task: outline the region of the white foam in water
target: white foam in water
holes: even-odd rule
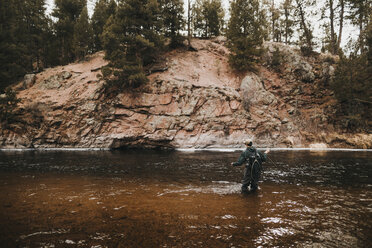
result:
[[[71,230],[61,229],[56,229],[58,230],[46,231],[37,232],[30,234],[26,235],[22,235],[21,234],[20,239],[26,239],[26,238],[38,235],[43,235],[60,234],[64,234],[69,232]]]
[[[283,222],[281,218],[275,217],[267,217],[269,218],[265,218],[261,219],[261,222],[264,223],[281,223]]]
[[[182,188],[176,189],[165,189],[162,193],[158,193],[157,197],[158,196],[161,196],[174,193],[183,194],[186,192],[203,193],[211,193],[223,195],[229,194],[233,194],[239,192],[240,192],[241,184],[234,182],[227,182],[221,183],[215,182],[216,184],[209,185],[197,187],[193,186],[190,185]]]
[[[236,219],[236,217],[232,215],[225,215],[220,218],[222,219]]]

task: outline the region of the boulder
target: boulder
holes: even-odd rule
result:
[[[304,82],[313,82],[315,78],[315,74],[313,72],[313,67],[308,63],[300,52],[298,48],[292,47],[281,43],[271,42],[265,42],[263,45],[264,48],[266,48],[267,52],[264,57],[267,64],[271,63],[274,52],[278,49],[281,56],[286,64],[285,69],[287,73],[293,73],[299,79]]]
[[[315,76],[313,72],[313,69],[311,65],[305,61],[299,60],[301,61],[293,61],[292,65],[290,65],[294,68],[294,72],[298,79],[302,80],[304,82],[313,82],[315,78]]]
[[[240,87],[242,94],[243,104],[248,106],[253,105],[273,105],[277,104],[277,102],[276,98],[273,94],[268,91],[265,90],[263,86],[261,78],[257,76],[258,75],[251,73],[253,74],[248,74],[242,81]]]
[[[36,75],[34,74],[27,74],[24,76],[23,87],[25,89],[27,89],[31,87],[35,84],[36,79]]]
[[[40,83],[39,88],[43,90],[53,89],[57,89],[61,87],[62,85],[62,83],[66,82],[66,80],[71,78],[72,76],[71,72],[63,71],[61,72],[51,76]]]

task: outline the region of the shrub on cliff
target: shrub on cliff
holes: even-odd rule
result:
[[[341,106],[342,114],[345,115],[345,122],[347,127],[368,127],[372,120],[371,110],[372,102],[372,22],[367,26],[365,34],[366,46],[363,50],[365,52],[361,54],[352,54],[349,58],[342,56],[336,68],[334,77],[332,81],[331,86],[335,93],[335,95]]]
[[[335,93],[335,95],[340,104],[342,113],[345,119],[346,127],[351,128],[365,126],[367,120],[371,118],[370,112],[372,91],[372,74],[367,62],[366,56],[358,56],[354,55],[349,58],[343,57],[340,60],[336,68],[334,77],[331,83],[331,86]]]
[[[14,118],[15,114],[14,115],[14,111],[19,101],[19,98],[18,100],[14,91],[8,88],[9,89],[6,89],[5,93],[0,95],[0,121],[2,125],[6,125],[10,123]]]

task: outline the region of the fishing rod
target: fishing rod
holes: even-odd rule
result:
[[[268,155],[267,158],[269,158],[269,159],[273,164],[274,165],[278,164],[272,160]]]

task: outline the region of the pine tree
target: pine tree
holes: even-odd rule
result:
[[[202,11],[203,0],[196,0],[194,4],[192,6],[192,15],[191,13],[192,19],[192,23],[194,35],[197,36],[201,37],[204,33],[204,26],[205,26],[204,22],[205,22]]]
[[[183,6],[183,0],[160,0],[160,5],[162,9],[161,11],[162,15],[164,29],[166,37],[170,37],[171,41],[170,42],[170,47],[176,47],[182,43],[183,39],[180,32],[185,26],[185,21],[183,15],[184,11]]]
[[[28,37],[26,45],[28,50],[30,54],[30,65],[32,70],[40,71],[43,58],[42,57],[42,50],[45,45],[48,41],[44,39],[44,35],[47,31],[48,27],[48,20],[45,14],[45,0],[26,0],[23,6],[24,8],[26,27],[26,36]],[[35,62],[35,66],[33,65]]]
[[[372,10],[372,2],[369,0],[346,0],[348,5],[350,9],[350,13],[347,17],[350,21],[351,19],[352,24],[357,25],[359,28],[359,42],[358,46],[360,53],[363,53],[365,48],[364,31],[367,26],[370,19],[370,15]]]
[[[20,46],[17,46],[17,39],[16,34],[17,24],[17,20],[15,4],[14,0],[2,0],[0,3],[0,92],[4,90],[8,85],[15,81],[16,79],[24,74],[26,70],[22,60],[22,50]]]
[[[94,51],[98,51],[103,49],[102,42],[100,36],[102,35],[104,26],[110,16],[115,14],[116,8],[117,6],[115,1],[113,0],[99,0],[96,4],[94,10],[91,21],[94,34],[93,33],[94,39]]]
[[[0,3],[0,74],[0,89],[4,89],[8,85],[17,80],[27,72],[38,70],[41,66],[42,59],[42,53],[46,40],[44,39],[44,35],[47,29],[47,19],[45,16],[44,0],[2,0]]]
[[[194,22],[193,21],[194,31],[200,36],[206,37],[217,36],[221,34],[223,28],[224,22],[224,10],[222,6],[221,0],[197,0],[193,6],[193,10]]]
[[[300,32],[299,43],[303,51],[307,54],[312,52],[314,44],[313,39],[313,31],[311,25],[309,21],[309,15],[311,12],[310,7],[314,6],[316,1],[312,0],[295,0],[296,4],[296,12],[297,20],[300,24],[299,29]]]
[[[270,14],[271,28],[272,40],[277,42],[281,42],[281,34],[282,34],[280,22],[280,15],[281,15],[280,11],[275,5],[274,0],[272,0],[272,1],[269,8]]]
[[[221,0],[210,0],[207,4],[207,6],[205,12],[205,17],[207,21],[209,28],[209,37],[214,36],[219,36],[221,33],[223,28],[224,22],[224,14],[225,16],[224,10],[222,6]]]
[[[339,6],[338,4],[339,10],[339,29],[337,43],[336,48],[338,53],[340,50],[340,46],[342,37],[344,21],[344,17],[345,1],[343,0],[339,0]]]
[[[280,20],[281,26],[283,27],[284,41],[286,44],[290,44],[291,43],[291,39],[293,35],[294,31],[294,27],[295,23],[293,19],[294,15],[294,7],[292,3],[292,0],[284,0],[284,2],[282,3],[280,8],[283,16],[282,17]]]
[[[372,81],[372,14],[371,12],[369,23],[366,29],[366,54],[369,70],[368,70],[370,74],[370,78]]]
[[[326,0],[323,5],[321,9],[321,19],[327,20],[323,26],[325,31],[325,36],[323,39],[323,45],[322,50],[326,50],[333,54],[338,54],[340,46],[343,28],[344,16],[344,0]],[[338,36],[336,31],[337,20],[339,27]]]
[[[73,40],[74,28],[76,21],[83,9],[86,5],[86,0],[55,0],[55,8],[52,14],[53,17],[57,18],[57,22],[55,24],[55,30],[56,34],[59,44],[60,50],[59,52],[61,57],[60,62],[61,64],[65,64],[74,60],[75,58],[73,46]]]
[[[255,65],[258,60],[261,53],[260,47],[263,41],[265,33],[264,27],[265,25],[264,18],[264,14],[261,8],[258,0],[253,0],[249,1],[243,0],[235,0],[231,2],[230,11],[231,16],[228,24],[227,33],[228,43],[231,53],[229,60],[232,67],[239,71],[244,71],[250,69],[255,69]]]
[[[351,54],[350,57],[341,56],[340,61],[338,62],[334,77],[332,81],[331,86],[335,93],[337,99],[341,106],[341,110],[344,115],[343,117],[348,127],[354,129],[362,127],[368,127],[368,123],[371,123],[372,119],[371,112],[372,98],[371,100],[372,92],[372,22],[371,15],[368,26],[367,24],[364,34],[365,46],[364,53],[360,54],[356,52]]]
[[[110,68],[105,69],[104,73],[105,78],[110,82],[109,85],[117,86],[121,88],[128,87],[137,87],[148,81],[143,68],[156,60],[158,54],[164,43],[163,39],[159,32],[162,29],[160,17],[160,10],[156,0],[128,0],[119,4],[115,17],[110,17],[104,29],[102,36],[106,53],[106,57],[110,60]]]
[[[93,31],[90,23],[89,22],[88,14],[87,11],[87,7],[84,7],[81,13],[74,26],[74,30],[73,43],[74,53],[77,59],[81,59],[85,57],[88,53],[92,51],[93,43]]]

